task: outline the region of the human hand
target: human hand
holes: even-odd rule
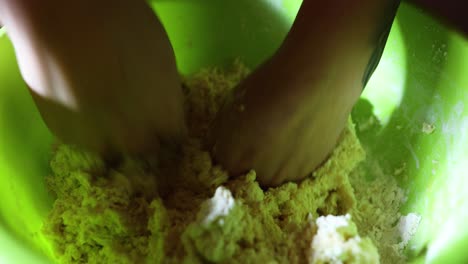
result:
[[[71,1],[49,0],[39,1],[17,0],[0,0],[0,17],[14,46],[21,72],[32,94],[44,120],[53,133],[65,142],[81,145],[100,152],[119,151],[142,152],[156,148],[159,140],[169,140],[184,137],[185,129],[181,85],[172,48],[161,24],[146,2],[141,0],[89,0]]]
[[[309,174],[326,159],[335,146],[345,125],[352,108],[369,77],[377,65],[399,2],[367,0],[363,2],[352,2],[341,0],[334,0],[325,2],[304,1],[299,14],[291,31],[280,49],[274,57],[261,66],[237,87],[232,97],[227,101],[214,122],[211,146],[214,157],[234,176],[253,169],[257,172],[257,178],[263,186],[275,186],[287,181],[300,180]]]

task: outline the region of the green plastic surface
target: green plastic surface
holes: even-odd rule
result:
[[[408,189],[408,201],[403,209],[404,213],[415,212],[422,216],[422,221],[408,254],[414,258],[413,263],[467,263],[468,252],[462,248],[468,240],[468,230],[463,223],[468,217],[468,193],[464,190],[468,183],[467,170],[468,144],[468,82],[468,42],[458,34],[449,30],[427,15],[412,7],[403,4],[399,11],[380,65],[362,96],[374,105],[374,111],[383,124],[375,136],[362,139],[372,145],[372,150],[378,158],[389,164],[388,171],[404,167],[406,172],[397,180]],[[53,199],[48,195],[43,178],[48,172],[48,162],[52,137],[43,123],[20,76],[10,42],[0,30],[0,263],[52,263],[50,248],[40,231],[42,221],[50,209]],[[240,58],[250,66],[255,67],[274,52],[285,36],[294,18],[300,4],[300,0],[157,0],[153,5],[167,30],[175,50],[180,71],[185,74],[190,74],[202,67],[228,65],[234,58]],[[424,123],[435,125],[435,131],[431,134],[423,133],[422,127]]]

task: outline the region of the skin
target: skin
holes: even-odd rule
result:
[[[263,186],[275,186],[287,181],[295,181],[303,179],[324,162],[335,146],[343,129],[352,108],[379,61],[394,16],[398,5],[398,1],[376,0],[352,1],[341,0],[321,1],[304,0],[292,29],[279,51],[235,89],[232,97],[228,100],[214,123],[211,143],[213,156],[233,175],[241,174],[253,168],[257,173],[257,178]],[[464,10],[466,5],[459,0],[438,1],[434,0],[412,0],[413,4],[419,5],[444,21],[467,34],[468,26]]]
[[[382,31],[383,17],[387,12],[390,5],[388,1],[367,0],[363,1],[331,0],[333,1],[304,1],[292,29],[277,54],[264,64],[237,87],[231,99],[227,102],[214,123],[213,132],[212,152],[216,159],[234,175],[241,174],[252,168],[256,170],[258,179],[263,186],[275,186],[287,181],[297,181],[308,175],[327,158],[337,142],[353,106],[359,97],[363,87],[363,79],[374,54]]]
[[[47,125],[63,141],[80,145],[105,153],[123,151],[138,152],[153,151],[161,140],[177,140],[184,137],[185,133],[181,91],[173,51],[162,26],[144,1],[114,0],[64,2],[57,0],[0,0],[0,24],[5,24],[15,48],[22,74]],[[224,106],[213,125],[211,144],[213,155],[233,176],[254,168],[257,172],[259,181],[265,186],[274,186],[286,181],[299,180],[306,176],[324,161],[337,143],[351,109],[377,64],[394,14],[396,1],[386,0],[347,1],[343,0],[319,1],[305,0],[292,29],[278,52],[241,83]],[[412,0],[417,4],[463,32],[468,32],[462,0]]]
[[[0,0],[0,17],[14,46],[22,75],[27,84],[44,120],[52,132],[64,142],[80,145],[102,153],[121,152],[143,152],[155,150],[161,140],[175,140],[184,136],[185,131],[181,85],[173,51],[163,27],[146,2],[138,0],[86,0],[74,1],[48,0],[39,1],[27,0]]]

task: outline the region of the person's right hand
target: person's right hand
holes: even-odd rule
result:
[[[142,152],[157,147],[159,140],[170,140],[182,137],[185,133],[183,102],[180,80],[175,62],[175,57],[167,36],[160,22],[146,2],[142,0],[85,0],[73,1],[51,0],[36,1],[24,0],[0,0],[0,17],[14,46],[22,75],[27,84],[46,123],[53,133],[65,142],[84,146],[100,152],[117,151]]]
[[[326,159],[336,145],[349,117],[352,107],[359,97],[366,82],[378,63],[398,5],[389,0],[363,0],[358,2],[343,0],[331,0],[327,1],[304,1],[292,29],[279,51],[266,63],[262,65],[237,87],[233,95],[218,115],[213,125],[212,152],[215,158],[233,175],[238,175],[252,169],[256,171],[258,181],[264,186],[275,186],[287,181],[298,181],[310,174]]]

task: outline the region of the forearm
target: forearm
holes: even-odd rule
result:
[[[294,24],[281,49],[279,55],[285,63],[291,63],[302,66],[304,74],[310,76],[312,72],[316,72],[321,69],[307,69],[311,65],[310,60],[320,61],[321,68],[327,70],[322,74],[330,74],[334,72],[342,73],[346,63],[354,64],[354,68],[360,68],[363,75],[362,85],[356,88],[356,94],[360,92],[377,65],[383,50],[391,26],[399,4],[398,0],[366,0],[358,2],[343,0],[333,0],[325,2],[305,0],[302,5]],[[347,86],[337,86],[333,89],[347,89]],[[295,72],[295,77],[299,77],[300,73]]]

